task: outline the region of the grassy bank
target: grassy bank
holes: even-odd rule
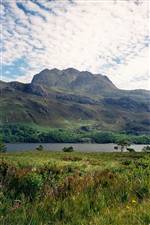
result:
[[[23,153],[11,153],[1,154],[0,169],[1,188],[0,197],[0,224],[5,225],[9,224],[14,225],[67,225],[129,225],[150,225],[150,154],[140,153],[79,153],[75,152],[71,153],[55,152],[25,152]]]

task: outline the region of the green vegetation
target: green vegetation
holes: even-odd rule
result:
[[[145,90],[132,90],[134,91],[121,90],[115,87],[111,81],[105,76],[100,75],[93,79],[93,75],[87,72],[83,72],[81,73],[75,69],[67,69],[62,71],[54,70],[45,70],[34,76],[31,83],[25,84],[18,82],[7,82],[0,81],[1,96],[0,101],[0,124],[16,123],[25,124],[32,124],[42,126],[49,126],[53,128],[75,128],[88,125],[92,128],[104,131],[126,132],[133,135],[150,134],[149,125],[150,127],[149,117],[150,107],[149,109],[150,92]],[[18,136],[14,137],[18,142]],[[22,139],[27,138],[25,137],[21,135]],[[34,140],[36,140],[37,136],[34,136]]]
[[[0,143],[0,152],[4,152],[2,153],[6,152],[7,149],[5,144],[1,142]]]
[[[72,146],[68,147],[64,147],[62,150],[62,151],[67,152],[73,152],[74,150]]]
[[[36,150],[41,151],[45,150],[43,149],[45,148],[41,145],[40,145],[36,147]]]
[[[127,150],[127,147],[130,145],[129,138],[128,139],[126,138],[122,138],[122,137],[117,140],[118,147],[119,145],[122,153],[124,150]],[[129,148],[128,147],[128,149],[129,149]]]
[[[150,146],[146,146],[141,150],[144,152],[150,152]]]
[[[103,143],[118,143],[123,141],[127,141],[131,143],[140,144],[150,144],[150,136],[148,135],[131,135],[123,133],[103,132],[92,129],[94,130],[92,130],[85,127],[73,129],[51,128],[43,128],[25,125],[10,124],[8,125],[4,125],[0,127],[3,138],[4,143],[21,142],[27,142],[32,143],[30,142],[37,143],[37,142],[42,143],[46,142],[49,143],[72,143],[79,142],[84,143],[82,142]]]
[[[7,147],[6,146],[3,142],[1,135],[0,137],[0,153],[3,153],[7,151]]]
[[[131,152],[135,152],[135,149],[131,148],[129,148],[128,146],[127,151]]]
[[[91,225],[150,225],[150,154],[142,153],[81,153],[73,152],[69,153],[61,152],[45,152],[47,151],[38,152],[11,153],[1,154],[0,169],[1,186],[0,195],[0,224],[5,225],[9,224],[14,225]]]

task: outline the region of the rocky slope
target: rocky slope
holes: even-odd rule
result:
[[[31,83],[27,84],[16,82],[7,83],[0,80],[1,97],[0,98],[0,120],[1,124],[8,123],[32,123],[44,126],[59,127],[76,126],[80,126],[84,125],[93,127],[99,129],[104,130],[123,131],[143,133],[148,133],[150,124],[150,92],[145,90],[136,90],[130,91],[118,89],[109,79],[107,76],[103,76],[99,74],[95,74],[85,71],[81,72],[73,68],[70,68],[63,70],[54,69],[50,70],[46,69],[35,75]]]

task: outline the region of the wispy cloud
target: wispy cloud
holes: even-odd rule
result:
[[[53,1],[45,0],[41,1],[35,0],[16,0],[12,1],[8,0],[2,0],[1,10],[3,27],[2,34],[2,43],[3,51],[2,55],[3,73],[3,79],[8,80],[17,79],[25,82],[30,81],[34,74],[45,68],[52,68],[56,67],[61,69],[69,67],[74,67],[80,70],[88,70],[94,73],[98,73],[107,74],[118,87],[127,89],[140,88],[144,88],[149,89],[149,61],[148,45],[149,41],[148,37],[149,33],[148,26],[148,1],[142,0],[107,0],[73,0]]]

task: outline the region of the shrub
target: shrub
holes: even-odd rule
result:
[[[44,149],[43,145],[40,145],[36,147],[36,150],[39,151],[43,151]]]
[[[42,176],[40,174],[34,173],[28,173],[24,176],[23,176],[19,179],[18,180],[18,186],[16,183],[16,190],[17,188],[18,192],[20,192],[25,194],[25,196],[29,196],[30,199],[32,199],[36,196],[38,192],[41,188],[43,183]]]
[[[135,149],[131,148],[127,148],[127,151],[132,152],[136,152]]]
[[[122,160],[122,164],[127,166],[131,164],[132,162],[132,161],[127,159],[123,161]]]
[[[146,186],[142,186],[144,187],[137,187],[135,191],[136,192],[136,196],[137,196],[139,200],[143,200],[146,196],[147,198],[149,194],[149,188]]]
[[[143,147],[142,151],[145,152],[150,152],[150,146],[147,146]]]
[[[7,148],[5,144],[1,142],[0,143],[0,153],[3,153],[7,151]]]
[[[6,161],[2,160],[0,162],[0,176],[1,178],[5,178],[5,177],[7,173],[8,169],[10,166]]]
[[[71,146],[69,147],[65,147],[61,150],[63,151],[66,152],[73,152],[74,150],[75,149]]]

